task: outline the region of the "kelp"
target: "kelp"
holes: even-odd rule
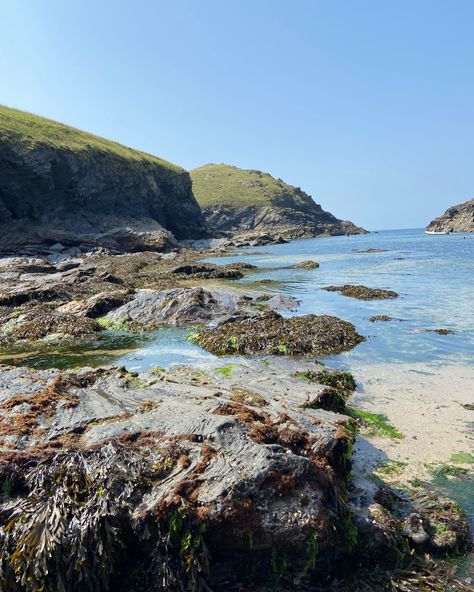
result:
[[[130,512],[133,493],[143,469],[141,461],[132,453],[107,445],[89,458],[79,453],[59,454],[49,461],[40,462],[25,476],[29,494],[15,506],[6,523],[0,530],[1,547],[0,554],[0,589],[15,592],[72,592],[77,590],[94,592],[107,589],[123,542],[122,517]]]
[[[352,324],[336,317],[311,315],[285,318],[273,311],[268,311],[255,318],[240,320],[234,319],[221,323],[216,328],[206,328],[192,336],[192,341],[216,355],[246,354],[295,355],[324,355],[340,353],[351,349],[366,339],[359,335]]]
[[[25,481],[28,494],[3,510],[0,531],[0,590],[11,592],[101,592],[109,590],[136,590],[182,592],[207,592],[209,588],[206,582],[209,565],[209,555],[204,540],[205,524],[198,524],[187,514],[183,502],[174,501],[175,507],[163,505],[156,515],[133,512],[153,481],[164,478],[157,461],[161,453],[134,449],[115,442],[87,452],[66,452],[38,462],[26,475]],[[133,559],[136,552],[141,560]]]
[[[352,297],[361,300],[370,300],[393,299],[397,298],[400,295],[396,292],[391,290],[368,287],[361,285],[344,284],[346,285],[336,286],[333,285],[322,288],[325,290],[331,292],[338,292],[347,297]]]

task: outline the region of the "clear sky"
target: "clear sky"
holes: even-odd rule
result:
[[[0,103],[44,115],[168,159],[189,169],[213,161],[266,171],[306,190],[325,208],[370,229],[420,227],[450,206],[474,196],[474,0],[2,0],[0,15]]]

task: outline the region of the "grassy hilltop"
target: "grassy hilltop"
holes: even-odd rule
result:
[[[298,187],[293,186],[273,177],[267,173],[256,170],[246,170],[226,164],[208,164],[190,171],[193,184],[193,192],[211,228],[222,231],[252,231],[276,233],[287,238],[294,238],[327,234],[341,234],[366,232],[350,222],[339,220],[329,212],[325,211],[306,193]]]
[[[0,105],[0,250],[13,249],[27,245],[59,242],[70,245],[90,244],[122,249],[165,248],[171,239],[168,230],[178,239],[201,238],[206,231],[204,218],[192,192],[191,178],[186,170],[157,157],[54,121]]]
[[[247,170],[224,164],[209,164],[192,170],[191,175],[193,182],[193,191],[202,208],[217,206],[226,206],[236,208],[252,206],[282,205],[285,201],[289,204],[292,200],[297,204],[320,208],[310,197],[299,189],[286,183],[280,179],[276,179],[267,173],[256,170]]]
[[[152,155],[124,146],[120,144],[58,122],[26,112],[0,105],[0,143],[8,144],[15,148],[19,153],[25,154],[39,146],[48,146],[52,148],[71,151],[78,155],[90,157],[97,153],[106,153],[132,163],[145,162],[158,165],[177,171],[182,171],[182,168]]]

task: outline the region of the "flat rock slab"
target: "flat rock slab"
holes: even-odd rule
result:
[[[127,319],[146,326],[154,326],[165,325],[178,326],[204,324],[216,324],[235,315],[249,316],[259,313],[262,307],[284,310],[295,310],[299,304],[296,299],[279,295],[272,296],[256,292],[244,292],[214,288],[206,289],[197,287],[195,288],[179,288],[161,291],[139,290],[133,300],[107,314],[107,318],[113,320],[120,320]]]

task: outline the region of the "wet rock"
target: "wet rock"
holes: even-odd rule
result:
[[[410,539],[410,541],[416,545],[424,545],[431,539],[425,530],[422,517],[416,513],[412,513],[405,521],[403,527],[402,534]]]
[[[315,261],[309,260],[307,261],[303,261],[292,266],[292,268],[297,269],[304,269],[309,270],[319,268],[319,263]]]
[[[455,331],[450,329],[444,328],[436,328],[434,329],[426,329],[425,332],[428,333],[435,333],[439,335],[451,335],[456,333]]]
[[[295,376],[309,381],[310,382],[327,386],[338,391],[345,397],[349,397],[356,389],[356,381],[351,373],[335,369],[323,368],[316,371],[312,370],[298,371]]]
[[[255,267],[249,264],[239,263],[241,264],[219,266],[206,264],[198,264],[184,265],[173,269],[170,273],[183,276],[186,276],[198,279],[240,279],[245,276],[242,272],[243,269],[251,269]]]
[[[109,313],[106,318],[115,320],[128,319],[145,326],[150,327],[163,325],[178,326],[204,324],[214,324],[233,317],[236,315],[240,318],[247,316],[254,316],[260,313],[260,308],[255,305],[262,304],[268,307],[278,308],[286,310],[295,308],[298,304],[296,300],[288,297],[263,295],[255,292],[246,293],[216,288],[209,289],[199,288],[177,288],[172,290],[156,291],[139,290],[131,301]],[[263,296],[265,301],[258,300]]]
[[[369,300],[392,299],[397,298],[399,295],[395,291],[376,288],[371,288],[360,285],[353,285],[348,284],[340,286],[329,286],[322,288],[325,290],[331,292],[338,292],[345,296],[356,298],[362,300]]]
[[[372,323],[381,321],[382,322],[388,322],[396,319],[387,315],[381,314],[383,315],[376,315],[369,318],[369,321],[372,322]]]
[[[195,342],[209,351],[218,355],[241,354],[256,354],[261,353],[277,355],[325,355],[339,353],[353,348],[365,338],[358,334],[352,324],[335,317],[310,315],[300,317],[284,318],[275,312],[269,311],[256,318],[232,321],[222,323],[215,328],[204,330],[196,335]]]
[[[78,315],[84,317],[95,318],[103,316],[112,310],[119,307],[133,299],[133,291],[117,291],[115,292],[103,292],[84,300],[77,300],[71,301],[61,306],[57,310],[61,313],[68,313]]]
[[[101,330],[100,325],[92,319],[77,316],[73,314],[43,307],[37,307],[24,312],[18,310],[4,319],[0,326],[0,343],[3,347],[25,341],[34,341],[54,337],[58,339],[73,338],[81,338],[90,336]]]

